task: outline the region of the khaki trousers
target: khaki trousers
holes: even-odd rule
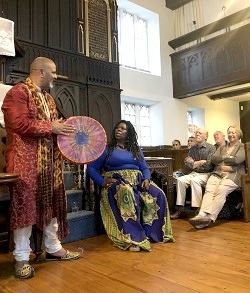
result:
[[[231,180],[226,177],[222,178],[219,177],[214,175],[211,175],[207,182],[205,194],[204,194],[201,206],[200,211],[205,212],[210,214],[211,216],[210,215],[211,220],[215,221],[224,204],[226,201],[226,197],[233,191],[238,188],[238,185],[236,184]]]

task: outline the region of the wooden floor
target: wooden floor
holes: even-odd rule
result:
[[[69,249],[84,248],[84,252],[79,260],[66,262],[61,261],[53,262],[43,262],[34,264],[36,275],[33,279],[23,280],[16,279],[12,274],[12,268],[13,258],[11,254],[0,254],[0,292],[44,292],[48,293],[59,292],[87,292],[110,293],[115,292],[122,293],[145,292],[210,292],[250,292],[250,223],[245,223],[240,221],[220,222],[212,228],[197,230],[191,227],[186,220],[176,220],[172,222],[176,243],[152,244],[152,252],[137,252],[122,251],[113,247],[106,235],[95,237],[64,245]]]

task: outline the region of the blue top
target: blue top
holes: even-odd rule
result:
[[[147,166],[144,156],[141,150],[140,151],[142,158],[142,162],[137,158],[135,158],[132,152],[126,150],[122,150],[115,148],[111,154],[109,158],[107,158],[108,154],[108,147],[106,147],[104,153],[95,161],[87,165],[87,172],[90,177],[97,185],[101,186],[104,182],[104,178],[100,175],[98,171],[102,168],[106,171],[122,170],[126,169],[135,170],[140,170],[143,175],[143,179],[147,179],[150,180],[150,171]]]

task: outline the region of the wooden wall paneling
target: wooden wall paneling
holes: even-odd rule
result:
[[[109,0],[110,12],[110,21],[111,39],[111,61],[115,63],[117,63],[119,62],[118,51],[118,36],[117,17],[117,4],[115,0]]]
[[[88,116],[89,116],[88,98],[88,90],[86,85],[80,84],[79,89],[79,115]]]
[[[52,95],[60,105],[64,111],[68,114],[68,117],[75,116],[79,115],[79,85],[69,81],[61,80],[57,80],[54,84],[54,86],[52,90],[51,88],[51,93]]]
[[[48,13],[47,1],[42,0],[38,0],[36,1],[32,1],[32,28],[31,26],[32,32],[32,41],[37,44],[43,45],[47,45],[48,43],[48,30],[47,32],[48,26],[47,27],[48,19]]]
[[[18,5],[17,6],[18,16],[16,24],[17,24],[17,34],[18,38],[22,38],[24,40],[28,41],[32,41],[32,19],[31,21],[32,13],[32,0],[24,0],[16,2]]]
[[[171,56],[173,79],[173,93],[175,98],[183,98],[194,95],[207,92],[218,89],[241,84],[249,82],[250,70],[250,36],[249,34],[250,24],[198,44],[191,47],[172,54]]]
[[[15,25],[15,37],[17,34],[18,28],[18,24],[17,20],[18,20],[17,10],[18,4],[18,0],[0,0],[0,13],[1,17],[7,18],[13,21],[14,21]]]
[[[2,17],[6,17],[7,15],[7,0],[0,0],[0,16]]]
[[[41,56],[47,57],[51,59],[56,63],[57,67],[57,73],[66,77],[71,80],[85,82],[85,76],[82,72],[82,68],[85,68],[85,61],[84,56],[79,55],[51,48],[20,40],[19,42],[25,52],[26,52],[23,58],[11,68],[12,72],[20,72],[24,73],[24,72],[28,74],[29,70],[30,62],[32,62],[36,57]]]
[[[7,83],[12,85],[24,80],[28,76],[30,63],[38,56],[44,56],[53,60],[57,66],[57,72],[61,77],[55,82],[55,86],[51,93],[57,99],[63,110],[69,111],[69,116],[76,115],[88,115],[95,118],[103,124],[108,134],[111,134],[114,124],[121,118],[120,107],[120,87],[119,66],[118,62],[114,63],[103,60],[103,56],[97,54],[96,58],[91,58],[77,53],[78,48],[77,43],[77,38],[72,42],[72,38],[77,35],[77,16],[79,7],[76,7],[79,1],[59,0],[34,1],[28,2],[33,4],[32,9],[25,12],[19,9],[20,2],[11,1],[13,11],[18,11],[18,18],[22,18],[22,13],[28,18],[30,23],[34,24],[33,32],[35,36],[40,33],[44,35],[28,42],[22,35],[18,39],[26,54],[16,63],[8,63],[8,70]],[[95,50],[99,52],[108,52],[107,31],[107,19],[108,11],[107,6],[110,1],[90,0],[87,4],[91,6],[92,11],[90,14],[91,18],[100,14],[103,18],[101,23],[106,26],[99,28],[98,33],[93,36],[92,43]],[[44,15],[44,21],[39,29],[35,27],[38,26],[38,13],[39,7]],[[100,19],[97,23],[92,18],[92,32],[96,26],[100,25]],[[116,34],[117,28],[113,20],[110,25]],[[95,13],[93,9],[97,9],[100,3],[102,10]],[[101,44],[96,37],[103,37]],[[111,10],[116,9],[116,5],[112,5]],[[43,40],[44,38],[44,44],[37,44]],[[87,7],[86,1],[83,9]],[[86,10],[82,12],[86,16]],[[4,0],[0,0],[1,5]],[[110,15],[114,15],[114,10]],[[104,37],[100,35],[104,32]]]
[[[68,51],[75,52],[77,52],[77,48],[75,40],[74,42],[72,41],[76,39],[76,37],[75,32],[73,36],[73,34],[76,30],[76,23],[77,19],[76,16],[76,12],[75,1],[61,0],[60,3],[60,20],[61,18],[60,25],[60,33],[61,45],[61,49]]]
[[[60,19],[61,21],[60,12],[60,0],[54,0],[48,2],[48,11],[53,12],[48,14],[48,46],[54,48],[61,48],[60,35]],[[65,26],[70,24],[65,23]],[[64,37],[67,38],[67,36]]]
[[[121,119],[120,106],[120,92],[106,88],[103,88],[95,86],[89,85],[88,88],[88,98],[89,116],[95,119],[101,123],[106,131],[108,139],[110,138],[113,128],[116,122],[117,122]]]
[[[239,102],[240,120],[240,125],[242,132],[243,130],[243,135],[242,142],[250,142],[250,129],[249,125],[250,117],[250,101]],[[248,171],[248,172],[250,176],[250,171]]]
[[[101,86],[109,87],[117,89],[120,89],[119,67],[119,64],[113,64],[109,62],[104,62],[90,58],[86,58],[86,65],[87,79],[87,83],[95,85],[99,84]]]
[[[109,43],[108,34],[108,18],[107,11],[108,7],[106,2],[102,0],[89,0],[88,7],[88,17],[89,39],[89,57],[99,59],[105,61],[109,61],[109,55],[108,48],[109,48],[108,41]]]

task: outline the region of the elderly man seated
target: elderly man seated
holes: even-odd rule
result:
[[[229,141],[225,140],[225,136],[223,132],[221,131],[215,131],[214,133],[214,137],[215,145],[216,149],[227,144],[228,142]]]
[[[186,188],[191,185],[191,206],[194,207],[199,208],[201,204],[202,198],[202,188],[206,183],[209,177],[210,173],[213,169],[213,165],[211,162],[211,158],[214,153],[216,149],[213,145],[206,142],[208,137],[208,131],[203,127],[201,127],[196,130],[195,134],[196,144],[190,148],[187,159],[185,157],[185,164],[189,169],[193,170],[190,174],[177,178],[177,199],[176,203],[177,207],[177,211],[171,215],[171,219],[177,219],[186,217],[184,210],[186,195]]]

